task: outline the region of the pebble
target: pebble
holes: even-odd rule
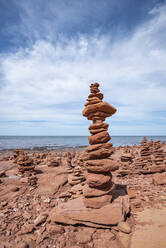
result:
[[[119,232],[120,230],[121,232],[129,234],[131,231],[130,225],[126,222],[120,222],[118,225]]]
[[[34,221],[34,223],[36,226],[40,225],[45,222],[48,216],[48,214],[42,214],[38,216]]]

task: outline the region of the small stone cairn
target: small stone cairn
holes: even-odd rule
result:
[[[57,167],[61,165],[61,158],[62,157],[58,156],[58,154],[54,154],[54,155],[50,153],[46,158],[46,163],[48,167]]]
[[[68,163],[68,168],[67,166],[68,172],[69,173],[68,180],[69,184],[73,186],[74,185],[76,185],[81,183],[86,180],[85,179],[82,168],[81,164],[82,165],[80,157],[80,153],[78,152],[74,153],[76,152],[72,153],[70,158],[70,163]]]
[[[137,157],[136,157],[134,161],[135,171],[136,172],[140,174],[148,174],[162,172],[166,171],[165,152],[164,154],[162,143],[161,145],[160,141],[152,141],[152,140],[148,142],[146,138],[147,137],[144,137],[141,143],[140,150],[140,155]]]
[[[90,84],[90,95],[89,95],[82,114],[89,120],[92,120],[93,122],[89,127],[90,132],[91,136],[88,137],[90,146],[85,149],[84,160],[84,166],[86,170],[84,174],[86,179],[86,183],[83,190],[84,199],[84,203],[86,207],[93,208],[100,208],[107,204],[111,201],[112,197],[111,193],[114,187],[112,180],[112,176],[111,171],[114,171],[118,169],[117,163],[109,158],[114,150],[111,143],[106,143],[111,139],[109,134],[107,130],[109,125],[104,122],[107,117],[111,116],[116,112],[115,108],[107,103],[102,101],[104,95],[100,92],[98,83]]]
[[[164,153],[162,143],[161,145],[160,141],[155,141],[153,144],[153,161],[156,166],[164,164],[166,165],[166,156],[165,156],[166,154]]]
[[[15,154],[17,154],[17,156],[15,158],[15,163],[17,163],[19,172],[22,174],[24,174],[26,172],[28,174],[32,174],[30,173],[34,172],[34,168],[35,168],[33,161],[33,159],[29,158],[29,156],[22,150],[15,150]]]
[[[152,164],[152,145],[153,145],[150,141],[150,143],[147,142],[147,138],[145,136],[141,142],[140,151],[140,155],[135,159],[134,164],[138,169],[145,168],[145,167],[149,168]]]

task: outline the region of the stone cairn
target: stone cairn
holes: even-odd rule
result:
[[[146,138],[145,136],[141,142],[140,151],[140,157],[137,157],[139,158],[135,160],[135,165],[139,167],[139,166],[143,168],[145,167],[149,168],[152,164],[152,159],[151,154],[152,156],[152,150],[151,143],[148,143]]]
[[[62,157],[58,156],[58,154],[54,154],[54,155],[50,153],[46,158],[46,163],[48,167],[57,167],[61,165],[61,158]]]
[[[89,127],[90,133],[92,134],[88,138],[90,146],[85,149],[84,160],[84,164],[85,170],[84,174],[86,179],[86,183],[83,190],[84,199],[84,203],[86,207],[93,208],[100,208],[107,204],[111,202],[112,197],[111,193],[114,187],[112,180],[112,176],[111,171],[118,169],[117,163],[110,159],[109,158],[114,150],[111,143],[106,143],[111,139],[109,134],[107,130],[109,125],[104,122],[107,117],[111,116],[116,112],[115,108],[107,103],[102,101],[104,95],[100,92],[98,83],[90,84],[90,94],[88,97],[87,102],[83,111],[83,116],[87,117],[88,120],[92,120],[94,122]]]
[[[162,165],[163,163],[163,165],[166,164],[166,159],[165,152],[164,154],[162,143],[161,145],[160,141],[156,141],[154,142],[153,143],[153,154],[154,158],[153,156],[153,161],[156,166]]]
[[[71,156],[70,163],[68,165],[67,169],[69,174],[68,179],[69,184],[73,186],[74,185],[76,185],[81,183],[86,180],[85,179],[82,169],[82,168],[81,164],[82,165],[80,157],[80,153],[78,152],[74,152],[71,154],[70,152]]]
[[[74,185],[76,185],[82,183],[85,179],[85,178],[83,174],[80,166],[78,164],[75,168],[74,166],[73,172],[68,176],[68,183],[73,186]]]
[[[144,137],[141,143],[140,147],[140,151],[139,155],[134,159],[133,167],[134,165],[134,171],[135,173],[144,174],[149,174],[166,171],[165,160],[165,152],[164,154],[162,143],[161,145],[160,141],[152,141],[152,140],[148,142],[146,138],[147,137]]]
[[[24,174],[25,173],[30,175],[33,171],[34,173],[34,169],[35,167],[33,161],[33,159],[29,158],[29,156],[22,150],[15,150],[15,163],[17,163],[19,172],[22,174]]]

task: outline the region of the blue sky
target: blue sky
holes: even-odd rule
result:
[[[102,0],[81,0],[34,0],[0,0],[0,131],[0,135],[88,135],[88,126],[90,122],[81,115],[89,92],[89,83],[96,81],[100,82],[100,88],[105,96],[104,100],[115,106],[118,112],[106,121],[110,124],[110,135],[166,135],[166,9],[166,1],[152,0]]]

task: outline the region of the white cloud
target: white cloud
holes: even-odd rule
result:
[[[111,43],[111,38],[107,35],[99,35],[87,36],[79,35],[76,39],[71,39],[61,36],[61,40],[55,43],[39,39],[29,48],[20,48],[17,52],[8,54],[3,54],[0,59],[3,85],[0,90],[0,97],[1,101],[0,116],[3,121],[14,120],[40,120],[57,121],[56,126],[61,130],[57,134],[63,134],[64,130],[62,125],[66,124],[65,135],[69,129],[72,134],[77,130],[67,127],[68,123],[75,124],[83,123],[84,127],[80,130],[80,134],[88,134],[87,129],[88,122],[80,115],[87,96],[89,92],[89,85],[91,81],[97,81],[101,82],[101,90],[105,96],[105,100],[119,108],[117,114],[113,117],[113,121],[119,126],[126,121],[132,123],[136,135],[140,130],[151,130],[151,134],[156,133],[158,128],[162,129],[164,134],[166,134],[164,127],[165,121],[163,114],[166,109],[166,73],[165,69],[166,61],[166,48],[164,45],[166,33],[166,4],[154,9],[150,13],[154,17],[136,29],[132,36],[116,41],[116,43]],[[152,125],[156,121],[156,117],[153,111],[163,112],[157,116],[159,124]],[[130,134],[131,125],[124,129],[124,134]],[[117,128],[113,126],[113,134],[118,134]],[[143,123],[143,127],[137,124],[138,121]],[[49,125],[45,124],[46,131]],[[150,124],[152,128],[148,128]]]

